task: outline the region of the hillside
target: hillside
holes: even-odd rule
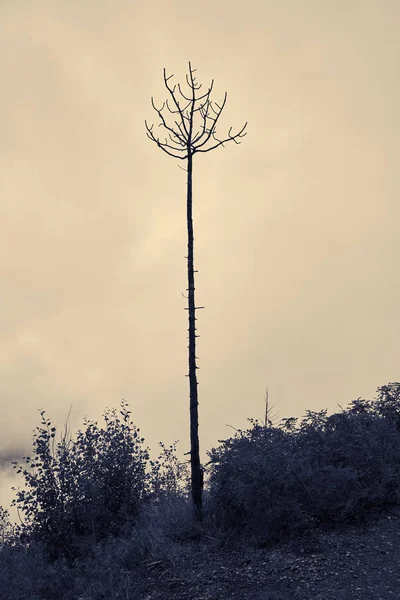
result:
[[[370,518],[366,524],[350,525],[328,532],[320,532],[310,540],[304,536],[273,549],[260,550],[250,546],[236,545],[217,550],[205,545],[201,551],[170,562],[149,560],[140,567],[141,593],[138,597],[144,600],[353,600],[391,600],[400,598],[400,505],[387,510],[386,514]]]
[[[226,440],[207,454],[202,523],[193,520],[189,470],[175,459],[173,447],[165,448],[149,474],[145,471],[147,457],[125,403],[118,415],[115,409],[105,414],[105,428],[86,420],[86,432],[79,431],[74,441],[64,435],[55,446],[55,429],[42,411],[42,426],[36,429],[31,457],[25,457],[25,466],[14,465],[26,481],[26,489],[17,492],[16,504],[25,518],[24,524],[13,530],[7,522],[7,511],[0,507],[0,600],[234,600],[386,600],[400,597],[400,386],[398,382],[381,387],[378,401],[353,400],[351,409],[328,417],[325,410],[315,413],[309,411],[297,430],[293,417],[278,429],[253,422],[253,427]]]

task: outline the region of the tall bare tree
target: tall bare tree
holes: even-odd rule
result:
[[[196,97],[196,92],[201,88],[201,84],[196,83],[194,75],[196,69],[192,69],[189,61],[189,75],[186,75],[186,82],[190,89],[189,93],[185,94],[178,83],[179,97],[176,91],[176,84],[172,89],[168,82],[174,75],[167,77],[165,67],[163,72],[165,85],[172,99],[172,107],[165,101],[160,109],[156,108],[152,97],[151,102],[161,121],[159,127],[163,126],[168,133],[169,141],[162,142],[153,132],[153,124],[150,128],[145,120],[148,137],[160,148],[172,157],[187,161],[187,222],[188,244],[187,265],[188,283],[188,306],[189,342],[189,375],[190,397],[191,487],[195,518],[202,521],[202,472],[200,460],[198,425],[198,401],[196,353],[196,342],[195,311],[203,307],[195,307],[194,262],[194,244],[192,206],[192,187],[193,157],[195,153],[204,153],[223,145],[230,140],[239,145],[238,138],[245,136],[246,123],[239,133],[231,136],[231,127],[227,138],[221,140],[216,137],[216,126],[227,99],[226,92],[221,106],[216,104],[218,110],[214,109],[210,96],[214,81],[213,79],[207,92]],[[173,116],[175,127],[168,125],[162,113],[165,106]],[[195,131],[195,115],[200,114],[201,119],[199,128]],[[211,139],[211,146],[206,146]]]

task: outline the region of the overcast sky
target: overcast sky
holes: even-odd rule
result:
[[[278,419],[326,409],[330,415],[359,397],[374,399],[378,387],[399,379],[399,182],[398,177],[400,89],[398,64],[400,3],[396,0],[248,0],[131,2],[127,0],[2,0],[0,7],[0,224],[1,311],[0,316],[1,452],[6,459],[31,450],[33,429],[40,424],[40,407],[61,429],[72,406],[71,429],[82,427],[83,415],[99,420],[106,407],[117,407],[125,398],[154,458],[159,454],[159,440],[168,445],[179,439],[178,458],[189,450],[189,399],[187,355],[186,266],[186,176],[183,163],[168,156],[146,137],[144,122],[160,123],[149,97],[160,107],[168,94],[163,82],[164,66],[172,82],[184,84],[189,59],[204,90],[215,80],[211,99],[220,104],[227,90],[227,104],[219,120],[218,137],[240,129],[248,120],[247,135],[239,146],[232,142],[207,153],[195,155],[193,189],[195,240],[196,304],[206,308],[197,313],[200,444],[202,462],[207,460],[206,451],[235,433],[226,424],[246,430],[249,417],[263,419],[265,387]],[[9,490],[16,481],[4,470],[0,484],[0,503],[7,507],[15,494]]]

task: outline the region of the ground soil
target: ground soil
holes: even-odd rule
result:
[[[242,542],[218,548],[204,542],[194,548],[190,555],[175,561],[145,561],[130,575],[135,578],[141,600],[396,600],[400,599],[400,506],[387,509],[385,513],[368,518],[367,523],[350,525],[329,531],[320,531],[308,538],[304,536],[271,549],[261,549]]]

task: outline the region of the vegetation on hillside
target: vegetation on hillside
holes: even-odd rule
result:
[[[8,512],[0,506],[0,591],[10,600],[28,597],[33,599],[68,598],[112,599],[123,598],[134,600],[141,597],[134,577],[127,577],[145,559],[174,559],[184,556],[195,556],[197,546],[208,544],[212,547],[221,547],[233,542],[264,548],[306,533],[368,519],[369,515],[400,504],[400,382],[378,388],[378,398],[373,401],[358,399],[352,402],[349,409],[327,416],[327,411],[308,412],[298,428],[295,418],[284,419],[280,427],[264,426],[249,418],[252,427],[245,431],[238,430],[233,438],[221,441],[221,446],[208,452],[209,462],[205,465],[204,518],[202,524],[193,520],[187,464],[180,464],[175,456],[176,446],[166,447],[156,461],[149,460],[149,453],[140,447],[144,440],[130,420],[128,405],[123,401],[120,412],[107,410],[104,415],[105,427],[85,419],[85,429],[72,438],[66,429],[59,442],[55,442],[56,430],[41,410],[41,424],[34,437],[31,456],[24,457],[25,465],[14,465],[25,481],[25,488],[16,490],[15,500],[22,522],[17,528],[10,525]]]

